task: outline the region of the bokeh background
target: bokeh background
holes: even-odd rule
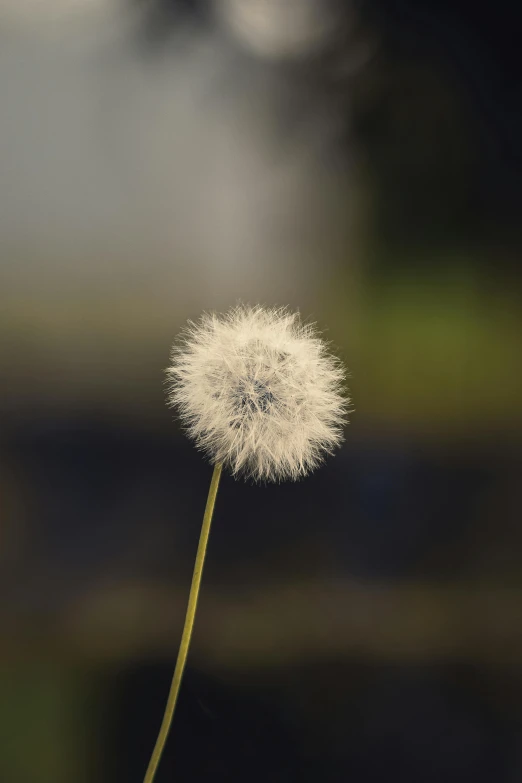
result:
[[[160,722],[178,645],[211,468],[184,437],[165,403],[164,376],[170,345],[186,318],[242,301],[292,305],[319,324],[350,368],[354,410],[343,450],[303,483],[258,487],[225,477],[220,490],[190,659],[171,736],[157,781],[381,782],[514,783],[522,778],[521,211],[520,13],[505,0],[483,6],[463,0],[216,0],[209,2],[163,0],[0,0],[0,498],[0,779],[6,783],[141,782]]]

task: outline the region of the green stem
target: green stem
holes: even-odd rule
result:
[[[195,617],[209,533],[222,469],[221,463],[216,463],[211,480],[196,557],[184,626],[175,669],[162,722],[158,736],[143,783],[153,783],[170,728],[179,692],[188,653]]]

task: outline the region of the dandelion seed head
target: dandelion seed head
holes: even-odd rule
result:
[[[172,349],[171,364],[167,370],[169,403],[178,409],[181,422],[198,447],[209,455],[213,462],[222,462],[234,475],[243,474],[256,480],[275,481],[300,478],[315,468],[342,443],[349,401],[344,391],[345,371],[340,361],[328,351],[328,347],[313,325],[302,323],[299,314],[284,308],[238,305],[222,315],[203,314],[197,322],[190,322]]]

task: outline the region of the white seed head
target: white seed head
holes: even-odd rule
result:
[[[207,452],[213,462],[223,463],[236,475],[242,473],[257,480],[297,479],[311,471],[342,442],[349,400],[344,391],[345,371],[340,361],[328,352],[327,344],[321,339],[315,327],[301,323],[299,315],[284,308],[268,308],[238,305],[223,315],[205,314],[196,322],[190,322],[172,349],[171,365],[167,370],[169,382],[169,403],[178,408],[182,423],[199,448]]]

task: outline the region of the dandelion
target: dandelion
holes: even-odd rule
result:
[[[144,783],[152,783],[170,727],[190,643],[210,526],[222,468],[228,468],[234,476],[243,475],[256,481],[296,480],[308,474],[341,444],[348,410],[349,400],[344,391],[345,371],[340,361],[328,351],[328,345],[320,336],[314,325],[303,324],[298,314],[283,308],[268,308],[239,305],[223,315],[205,314],[196,322],[190,322],[173,347],[170,366],[167,370],[169,404],[177,408],[182,424],[199,449],[205,452],[215,466],[202,527],[180,649],[163,722]]]
[[[342,392],[345,373],[339,361],[327,352],[327,346],[311,325],[303,325],[297,314],[284,309],[237,306],[223,316],[205,315],[196,323],[191,323],[172,351],[172,366],[167,370],[170,381],[170,403],[178,408],[182,422],[198,447],[210,455],[212,462],[225,464],[235,475],[243,473],[257,480],[296,479],[305,475],[320,463],[324,455],[333,451],[341,442],[347,402]]]

